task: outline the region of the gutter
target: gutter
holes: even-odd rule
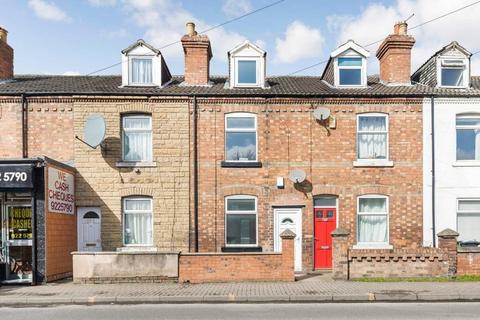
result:
[[[22,124],[21,128],[22,132],[22,158],[28,158],[28,105],[28,101],[25,93],[22,93],[21,96],[22,119]]]
[[[435,98],[433,95],[430,97],[431,105],[431,161],[431,171],[432,195],[431,199],[432,205],[432,236],[433,234],[432,243],[433,247],[436,247],[436,225],[435,216],[436,218],[435,209],[435,153],[435,117],[434,110],[435,102]]]

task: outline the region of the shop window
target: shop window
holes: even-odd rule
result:
[[[257,197],[237,195],[228,197],[225,199],[226,217],[226,226],[225,230],[226,244],[228,246],[257,246]]]
[[[383,245],[388,245],[389,240],[388,221],[388,197],[380,195],[367,195],[358,197],[357,216],[357,244],[360,244],[368,246]]]
[[[127,115],[122,117],[122,127],[123,135],[122,140],[123,160],[133,162],[148,162],[152,161],[152,119],[150,115]]]
[[[225,115],[225,153],[226,161],[236,161],[240,162],[257,161],[257,120],[255,114],[243,113],[233,113]]]
[[[457,230],[459,234],[458,240],[462,242],[468,242],[472,241],[476,242],[480,242],[480,199],[462,199],[458,200],[457,215]]]
[[[147,246],[152,245],[153,241],[152,236],[152,199],[143,197],[128,197],[123,199],[123,225],[124,245],[131,246]]]

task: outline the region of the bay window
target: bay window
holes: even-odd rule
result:
[[[257,161],[257,126],[256,115],[247,113],[234,113],[225,115],[225,157],[226,161],[237,161],[241,162],[252,161]]]
[[[480,199],[459,199],[457,205],[457,231],[459,234],[458,240],[463,242],[472,241],[476,241],[480,242]]]
[[[358,197],[357,212],[357,244],[362,245],[369,245],[373,246],[380,245],[388,245],[389,239],[388,223],[389,210],[388,197],[380,195],[366,195]]]
[[[152,120],[150,115],[127,115],[122,117],[122,152],[124,161],[141,162],[147,162],[152,161]]]
[[[123,241],[125,246],[134,245],[145,246],[152,245],[153,241],[152,236],[152,199],[144,197],[127,197],[123,199]]]
[[[240,195],[235,196],[230,196],[225,199],[225,236],[226,246],[257,246],[257,197]]]
[[[357,116],[357,160],[368,160],[375,159],[388,160],[388,117],[384,114],[372,113],[370,114],[362,114]]]
[[[480,115],[465,115],[461,116],[456,116],[456,157],[457,161],[467,160],[480,161]]]

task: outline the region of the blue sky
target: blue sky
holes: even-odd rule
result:
[[[85,74],[116,63],[120,61],[120,51],[140,37],[158,47],[179,40],[185,29],[184,24],[189,20],[196,22],[200,30],[216,25],[248,11],[270,4],[276,0],[12,0],[0,0],[2,9],[0,13],[0,25],[9,30],[9,42],[15,50],[15,72],[19,74]],[[372,1],[286,0],[279,4],[208,33],[212,43],[214,55],[211,66],[212,74],[227,74],[226,51],[245,39],[255,42],[267,51],[268,62],[267,73],[271,75],[286,74],[326,59],[331,51],[341,43],[349,39],[365,44],[381,39],[391,32],[395,22],[416,13],[409,23],[413,26],[474,1],[472,0],[410,0]],[[413,54],[413,64],[414,68],[434,52],[455,39],[472,52],[480,50],[479,28],[480,4],[412,31],[417,40]],[[183,51],[178,44],[161,50],[173,74],[183,74]],[[375,57],[376,44],[367,48],[371,53],[369,73],[376,73],[379,67]],[[305,71],[300,74],[319,75],[323,71],[323,65]],[[99,74],[117,74],[121,72],[118,66]],[[480,73],[476,55],[473,67],[473,74]]]

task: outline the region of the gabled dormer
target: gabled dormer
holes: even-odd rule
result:
[[[330,84],[330,85],[341,88],[350,88],[367,87],[367,59],[370,53],[352,40],[350,40],[342,45],[332,52],[326,67],[322,76],[322,79]]]
[[[246,41],[234,48],[228,52],[229,68],[229,88],[248,88],[256,87],[265,88],[266,63],[266,52],[254,44],[247,40]]]
[[[171,74],[160,51],[147,43],[141,39],[122,51],[122,86],[165,86],[171,79]]]
[[[438,51],[423,64],[412,76],[413,81],[433,87],[444,88],[451,88],[464,89],[470,87],[470,58],[472,54],[470,52],[455,41],[449,44]]]

